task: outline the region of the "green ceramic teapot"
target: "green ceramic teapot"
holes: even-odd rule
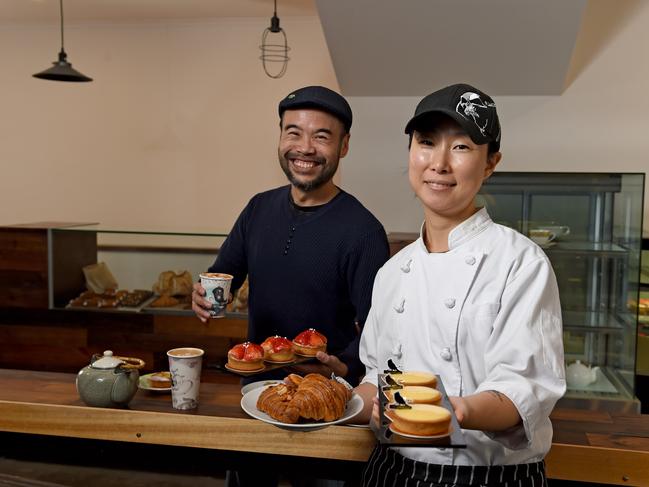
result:
[[[92,356],[90,364],[79,371],[76,380],[76,388],[83,402],[90,406],[105,407],[126,407],[137,391],[139,376],[139,370],[146,364],[143,360],[136,358],[113,356],[113,351],[107,350],[102,355],[96,354]]]

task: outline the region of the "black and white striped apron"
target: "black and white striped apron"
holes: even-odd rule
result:
[[[361,485],[365,487],[450,487],[454,486],[523,487],[547,487],[544,462],[510,465],[481,466],[445,465],[430,464],[406,458],[393,449],[377,445],[370,458],[363,474]]]

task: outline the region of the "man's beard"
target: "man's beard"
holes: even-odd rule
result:
[[[319,188],[328,182],[332,179],[338,167],[338,159],[328,164],[325,158],[319,157],[304,157],[292,152],[289,152],[284,155],[279,154],[279,159],[280,165],[291,184],[300,190],[306,193],[310,192]],[[315,162],[318,166],[323,168],[321,172],[313,179],[309,181],[301,181],[291,172],[289,159],[301,159],[299,158]]]

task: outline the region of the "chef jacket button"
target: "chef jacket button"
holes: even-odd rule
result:
[[[448,308],[450,309],[454,308],[456,301],[454,298],[449,298],[444,301],[444,305]]]
[[[452,354],[450,348],[446,347],[441,350],[440,355],[441,358],[446,361],[451,361],[452,359]]]
[[[475,257],[471,256],[467,256],[465,259],[465,263],[469,265],[474,265],[476,261]]]

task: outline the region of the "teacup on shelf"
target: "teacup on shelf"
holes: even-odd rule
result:
[[[544,225],[538,229],[544,229],[549,231],[555,234],[555,238],[558,239],[569,235],[571,231],[570,227],[565,225]]]
[[[536,228],[529,231],[529,238],[537,244],[541,246],[547,245],[556,238],[556,234],[548,229],[542,228]]]

